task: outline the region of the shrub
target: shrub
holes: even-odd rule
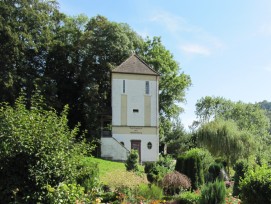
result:
[[[165,193],[166,191],[166,194],[173,195],[176,193],[178,193],[183,190],[186,190],[191,188],[191,182],[189,178],[187,176],[176,171],[166,174],[162,181],[162,186],[164,190]]]
[[[240,193],[240,183],[243,178],[244,180],[245,172],[246,172],[248,168],[248,164],[244,161],[238,161],[234,166],[235,173],[234,176],[234,181],[233,192],[233,196],[238,196]]]
[[[65,204],[84,203],[89,203],[90,201],[87,195],[84,193],[85,191],[84,187],[79,186],[81,185],[73,184],[67,184],[61,183],[58,187],[54,188],[52,188],[49,184],[47,187],[48,193],[46,196],[47,201],[51,204]]]
[[[208,182],[213,182],[217,179],[223,180],[224,179],[220,176],[221,174],[221,169],[223,169],[223,165],[220,163],[215,163],[211,164],[208,170],[208,174],[207,178]]]
[[[19,97],[16,101],[14,108],[6,104],[1,104],[0,111],[0,130],[1,134],[0,141],[0,192],[1,202],[6,203],[14,202],[16,200],[23,203],[36,203],[42,200],[45,192],[44,188],[46,185],[57,186],[62,182],[71,183],[75,183],[78,173],[78,161],[86,152],[88,146],[81,142],[76,143],[75,138],[78,137],[78,128],[71,130],[68,126],[67,114],[69,109],[66,106],[60,116],[53,110],[49,108],[43,109],[44,104],[42,98],[36,94],[31,101],[30,109],[26,109],[26,100],[24,96]],[[13,193],[16,188],[16,194]]]
[[[242,203],[246,204],[271,203],[271,170],[266,166],[262,166],[264,167],[256,167],[255,171],[251,170],[247,171],[244,178],[241,182],[240,185],[241,193],[241,197]]]
[[[178,202],[181,204],[195,204],[199,203],[200,197],[200,195],[194,192],[186,191],[188,192],[185,192],[181,193],[180,197],[178,198]]]
[[[201,192],[200,200],[200,204],[224,204],[225,202],[226,194],[226,190],[224,182],[216,180],[214,183],[208,183],[203,186]]]
[[[204,182],[203,168],[202,159],[199,155],[199,154],[189,151],[188,152],[178,157],[177,160],[176,164],[175,169],[176,170],[188,176],[191,180],[192,185],[192,189],[196,189],[200,187],[199,186],[203,184]]]
[[[138,166],[139,160],[139,156],[137,151],[132,149],[127,159],[125,166],[126,166],[126,170],[129,171],[137,171],[139,170]]]
[[[147,200],[158,200],[162,199],[163,195],[163,190],[159,187],[155,185],[153,185],[141,184],[140,186],[139,184],[137,196],[140,197],[141,197]]]
[[[156,183],[157,184],[161,182],[164,176],[168,173],[173,171],[174,169],[174,164],[172,158],[168,156],[163,157],[161,156],[157,162],[146,162],[145,165],[144,170],[147,176],[148,181],[152,183]]]

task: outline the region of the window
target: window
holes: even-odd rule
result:
[[[150,142],[147,143],[147,148],[150,149],[152,149],[152,143]]]
[[[150,92],[149,87],[149,81],[146,81],[145,86],[145,94],[149,94],[149,90]]]
[[[123,80],[123,93],[125,93],[125,80]]]
[[[140,111],[137,109],[133,109],[134,114],[135,113],[138,113]]]

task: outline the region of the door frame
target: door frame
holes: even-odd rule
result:
[[[138,151],[139,158],[139,162],[141,162],[141,140],[131,140],[131,150],[134,149]],[[136,145],[138,147],[134,148],[135,146],[132,145]]]

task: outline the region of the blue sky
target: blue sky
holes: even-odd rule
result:
[[[160,36],[164,45],[173,55],[175,60],[179,62],[181,71],[191,76],[193,85],[188,91],[186,97],[187,103],[182,105],[186,111],[181,116],[181,120],[186,127],[196,119],[194,114],[195,108],[195,104],[201,97],[208,96],[220,96],[235,101],[251,102],[252,103],[266,100],[271,101],[271,0],[227,0],[222,1],[212,0],[121,0],[59,0],[60,11],[73,16],[83,13],[89,17],[93,17],[99,14],[105,16],[111,21],[126,23],[135,31],[143,37],[150,36]]]

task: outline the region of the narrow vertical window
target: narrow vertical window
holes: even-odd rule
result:
[[[146,81],[145,86],[145,94],[149,94],[149,81]]]
[[[125,80],[123,80],[123,93],[125,93]]]

